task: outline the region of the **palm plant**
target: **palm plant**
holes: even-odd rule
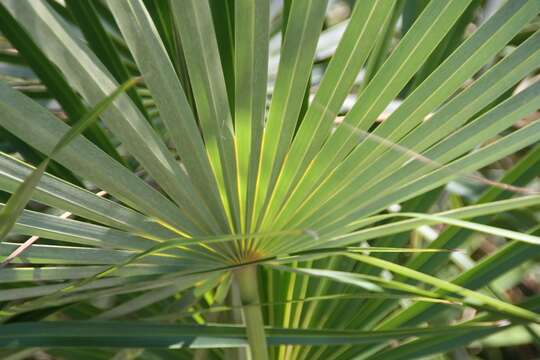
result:
[[[495,334],[528,331],[536,338],[540,298],[533,296],[513,305],[499,282],[503,275],[516,272],[539,255],[538,194],[530,185],[540,170],[540,122],[531,117],[540,105],[538,0],[503,1],[492,14],[484,1],[351,0],[351,13],[331,25],[327,1],[213,0],[0,0],[0,30],[5,38],[0,55],[5,68],[31,74],[25,78],[13,72],[0,83],[0,122],[3,148],[0,154],[0,189],[8,193],[0,217],[2,268],[0,345],[30,350],[8,350],[2,356],[23,357],[39,350],[68,359],[117,358],[408,359],[438,355]],[[455,248],[475,249],[486,236],[499,242],[495,251],[477,261]],[[512,156],[511,164],[495,174],[487,167]],[[128,79],[141,77],[135,88]],[[347,6],[333,3],[334,11]]]

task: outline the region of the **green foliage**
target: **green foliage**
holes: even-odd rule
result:
[[[493,1],[495,11],[482,1],[406,0],[377,1],[169,0],[0,0],[0,190],[6,199],[0,206],[0,322],[0,355],[7,360],[48,355],[68,359],[358,359],[447,358],[448,352],[483,345],[488,356],[500,346],[523,344],[538,346],[539,298],[534,296],[540,240],[538,175],[540,171],[539,71],[540,59],[539,0]]]

